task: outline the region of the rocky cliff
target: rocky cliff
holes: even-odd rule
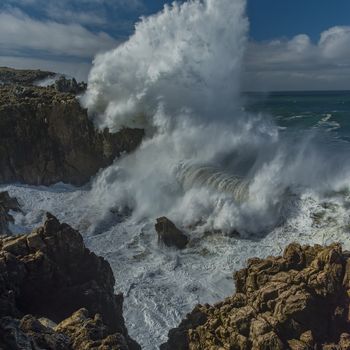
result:
[[[144,134],[142,130],[134,129],[125,129],[113,135],[106,130],[100,132],[95,129],[93,123],[88,119],[87,111],[81,107],[74,94],[60,92],[54,87],[40,87],[11,84],[0,86],[0,183],[19,182],[35,185],[49,185],[60,181],[77,185],[81,185],[85,183],[102,168],[108,166],[119,155],[123,152],[129,152],[135,149],[140,143]]]
[[[235,273],[236,294],[222,302],[215,305],[198,305],[177,328],[170,331],[168,342],[161,346],[161,350],[179,350],[183,349],[200,350],[214,349],[277,350],[289,349],[296,350],[318,349],[327,350],[350,350],[350,254],[343,251],[338,244],[327,247],[316,246],[312,247],[293,244],[287,247],[282,257],[249,260],[248,267]]]
[[[0,349],[13,350],[37,350],[41,349],[58,350],[92,349],[97,350],[135,350],[141,348],[128,335],[122,313],[123,295],[114,295],[114,286],[115,282],[112,271],[108,263],[85,248],[80,234],[67,225],[59,223],[57,219],[48,213],[47,218],[43,226],[29,234],[17,237],[1,237],[0,242]]]
[[[36,70],[24,70],[16,69],[5,67],[0,67],[0,84],[18,84],[26,86],[35,84],[35,83],[47,78],[52,78],[56,76],[56,73],[46,71]]]

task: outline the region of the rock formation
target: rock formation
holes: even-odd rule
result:
[[[135,350],[141,348],[128,335],[122,314],[123,295],[114,295],[114,286],[115,282],[111,268],[107,262],[85,248],[81,235],[66,224],[60,224],[56,218],[47,213],[47,219],[43,226],[29,234],[15,237],[11,236],[0,239],[0,349],[9,350],[16,349],[76,350],[80,349],[117,350]]]
[[[62,76],[57,79],[53,85],[53,86],[57,91],[61,92],[74,94],[76,95],[85,92],[86,88],[87,88],[87,84],[82,82],[81,83],[77,83],[77,82],[74,78],[70,79],[65,78],[67,77]]]
[[[177,328],[170,331],[168,342],[161,346],[161,350],[185,350],[229,349],[278,350],[288,349],[297,350],[317,349],[328,350],[350,350],[350,254],[342,251],[340,244],[327,247],[316,246],[312,247],[293,244],[287,247],[282,257],[262,259],[252,259],[248,261],[248,267],[235,273],[236,294],[213,306],[207,305],[198,305]]]
[[[8,213],[12,210],[15,211],[19,211],[20,209],[19,203],[18,203],[17,199],[13,198],[9,196],[8,192],[4,191],[6,192],[0,192],[0,235],[3,234],[7,234],[9,233],[9,229],[8,227],[9,223],[13,222],[14,221],[13,217]]]
[[[174,246],[180,249],[184,249],[188,243],[188,237],[182,233],[175,225],[175,224],[165,217],[157,218],[157,222],[155,228],[158,234],[159,241],[164,243],[168,247]]]
[[[36,70],[22,70],[5,67],[0,67],[0,84],[18,84],[28,86],[32,85],[41,80],[48,78],[52,78],[56,76],[56,73],[46,71]]]
[[[59,182],[81,185],[85,183],[102,168],[111,164],[115,158],[123,152],[129,152],[135,149],[140,143],[144,134],[142,130],[136,129],[126,129],[112,135],[107,129],[102,132],[97,131],[87,115],[87,111],[81,107],[74,94],[58,92],[54,87],[41,87],[17,85],[2,85],[0,89],[0,183],[19,182],[35,185],[48,185]]]

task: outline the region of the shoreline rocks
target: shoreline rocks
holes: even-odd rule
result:
[[[66,224],[61,224],[52,214],[47,214],[47,218],[43,226],[38,228],[28,235],[4,237],[0,239],[0,349],[45,349],[49,350],[68,349],[115,349],[136,350],[140,349],[139,345],[128,336],[122,313],[123,295],[114,295],[114,286],[115,282],[111,268],[107,262],[85,248],[81,235]]]
[[[141,142],[145,132],[140,129],[125,129],[112,135],[106,128],[103,132],[96,130],[85,109],[80,106],[75,94],[57,91],[54,87],[41,87],[28,85],[32,78],[32,75],[37,76],[37,71],[29,71],[30,78],[23,78],[27,85],[10,84],[0,85],[0,183],[18,182],[33,185],[49,185],[61,182],[68,183],[79,186],[83,185],[102,168],[109,166],[116,158],[124,152],[131,152],[137,148]],[[64,90],[85,88],[75,83],[66,79],[56,83]]]
[[[56,75],[56,73],[47,71],[37,70],[33,70],[17,69],[6,67],[0,67],[0,83],[8,85],[18,84],[26,86],[34,85],[37,82],[49,78],[54,78]]]
[[[168,341],[161,346],[161,350],[244,349],[280,350],[289,349],[296,350],[319,349],[326,350],[337,349],[341,350],[350,349],[350,254],[342,251],[341,246],[336,244],[327,247],[315,246],[303,246],[293,244],[287,247],[282,257],[270,257],[266,259],[249,259],[247,268],[240,270],[235,274],[236,294],[215,305],[198,305],[177,328],[170,331]]]
[[[53,85],[53,86],[58,92],[69,93],[76,95],[81,94],[85,92],[87,88],[87,84],[83,82],[79,83],[74,79],[76,78],[68,79],[63,76],[62,76],[57,79]]]

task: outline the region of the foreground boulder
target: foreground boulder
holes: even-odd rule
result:
[[[215,305],[198,305],[177,328],[170,331],[168,342],[161,346],[162,350],[178,350],[185,349],[198,350],[210,349],[281,350],[285,349],[300,350],[315,349],[332,350],[350,350],[350,254],[342,251],[340,244],[327,247],[316,246],[312,247],[293,244],[287,247],[282,257],[249,260],[248,267],[235,274],[236,294],[222,302]]]
[[[8,228],[9,223],[13,222],[14,218],[8,213],[12,210],[15,211],[19,211],[20,207],[18,202],[16,198],[12,198],[7,191],[3,192],[0,192],[0,235],[3,234],[8,234],[9,232],[9,226]]]
[[[155,224],[155,228],[158,234],[159,241],[164,243],[167,247],[176,247],[180,249],[184,249],[188,243],[188,237],[182,233],[175,225],[175,224],[165,217],[157,218],[157,223]]]
[[[87,110],[82,108],[74,94],[58,92],[54,87],[43,87],[16,85],[0,85],[0,183],[19,182],[34,185],[48,185],[60,182],[70,183],[74,185],[83,185],[101,169],[111,164],[115,158],[123,152],[131,152],[139,145],[144,134],[143,130],[135,129],[125,129],[115,134],[111,134],[107,129],[102,132],[96,130],[93,124],[88,117]]]
[[[68,349],[119,349],[139,349],[138,345],[128,335],[122,313],[123,295],[114,295],[114,286],[115,282],[111,268],[107,262],[85,248],[81,235],[66,224],[60,224],[56,218],[47,213],[47,218],[43,226],[29,234],[17,237],[0,238],[0,349]]]

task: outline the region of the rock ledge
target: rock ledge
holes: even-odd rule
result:
[[[161,346],[161,350],[201,349],[282,350],[286,349],[299,350],[315,349],[330,350],[350,350],[350,254],[342,251],[341,246],[336,244],[327,247],[315,246],[303,246],[293,244],[287,247],[282,257],[270,257],[266,259],[252,259],[248,261],[248,267],[235,273],[236,294],[213,306],[207,305],[198,305],[177,328],[170,331],[168,343]]]
[[[123,296],[114,294],[114,286],[115,282],[111,268],[107,262],[85,248],[81,235],[66,224],[61,224],[52,214],[47,214],[47,218],[43,226],[35,230],[29,235],[1,238],[0,243],[0,349],[13,350],[21,349],[72,350],[84,349],[105,350],[136,350],[141,348],[130,338],[124,323],[122,312]]]

